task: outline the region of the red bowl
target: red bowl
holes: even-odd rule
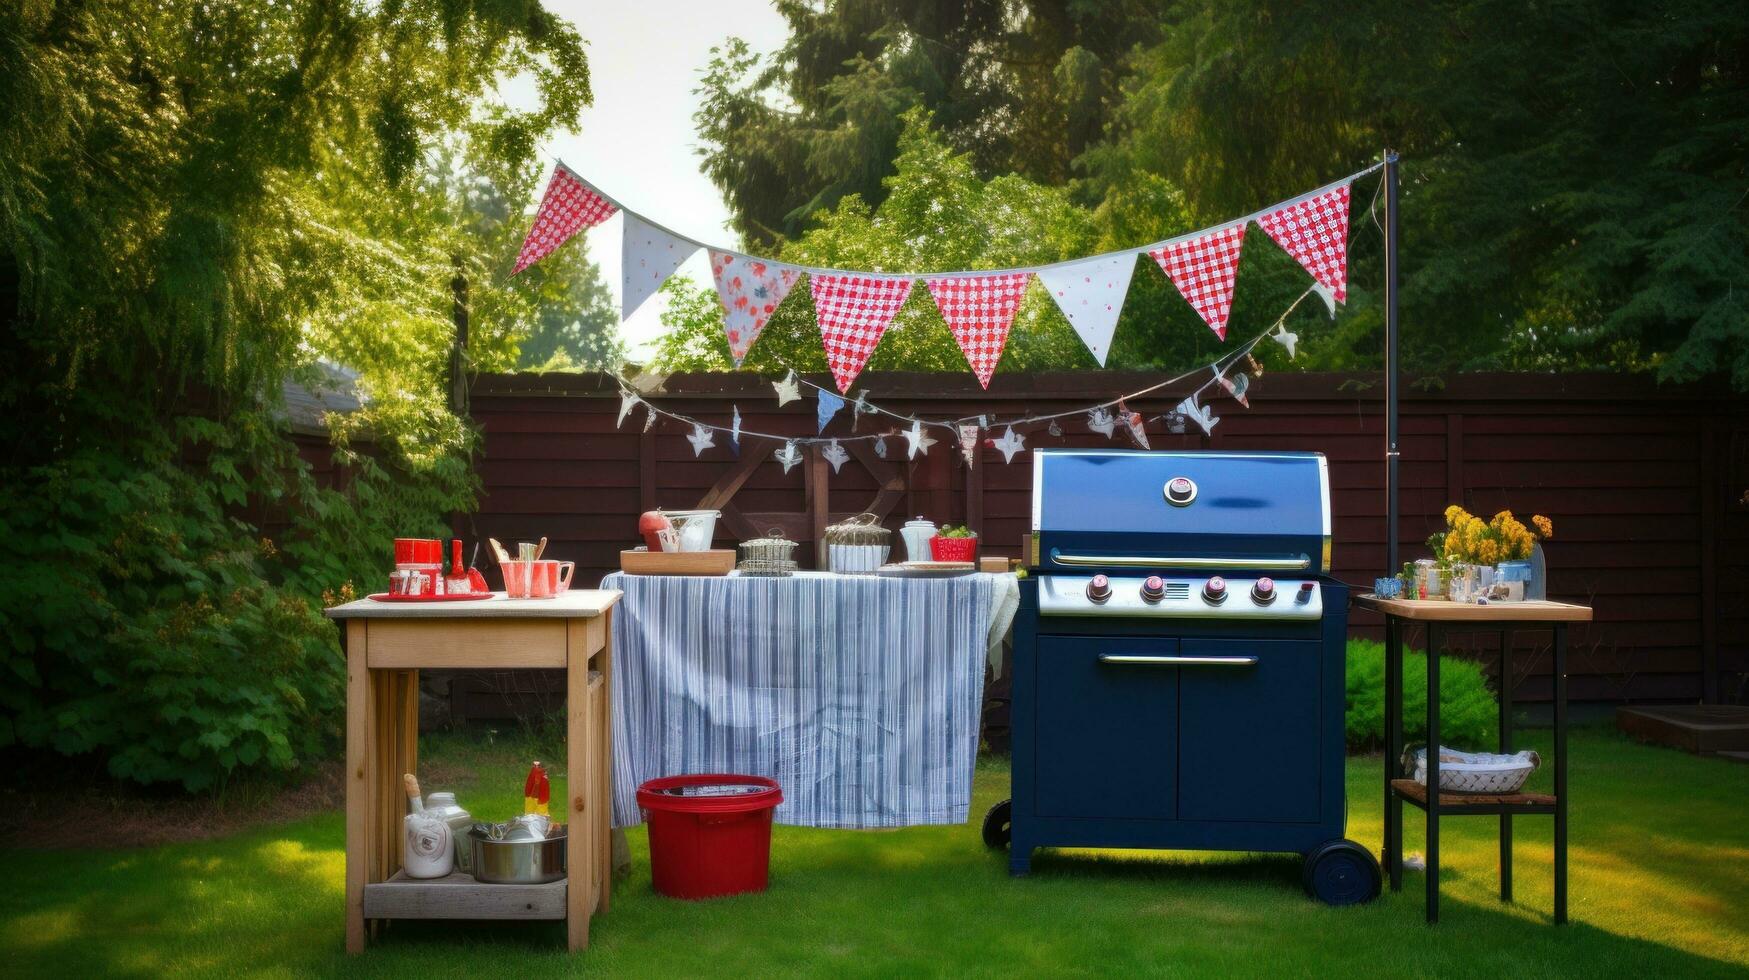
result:
[[[962,538],[948,538],[937,535],[930,539],[931,553],[934,560],[946,562],[975,562],[979,542],[976,537]]]

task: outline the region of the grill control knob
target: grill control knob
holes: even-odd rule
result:
[[[1093,603],[1102,604],[1110,598],[1112,593],[1108,577],[1104,575],[1096,575],[1089,581],[1086,591],[1087,598]]]
[[[1218,604],[1224,601],[1226,597],[1226,584],[1223,577],[1213,576],[1205,584],[1202,594],[1205,601],[1211,604]]]
[[[1267,605],[1273,602],[1276,596],[1275,584],[1270,577],[1261,577],[1254,584],[1251,591],[1251,597],[1257,604]]]
[[[1158,603],[1165,597],[1164,581],[1158,576],[1150,576],[1144,582],[1141,588],[1141,599],[1150,604]]]

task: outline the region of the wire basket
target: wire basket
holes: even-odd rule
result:
[[[798,568],[793,556],[797,543],[783,537],[781,528],[768,529],[767,536],[740,543],[741,558],[737,565],[737,571],[744,575],[778,577],[793,575]]]
[[[1497,794],[1513,794],[1520,791],[1530,776],[1540,765],[1540,756],[1532,750],[1524,750],[1511,755],[1463,752],[1442,746],[1440,754],[1440,787],[1443,792]],[[1410,746],[1403,754],[1401,761],[1403,770],[1424,787],[1427,782],[1426,747]]]
[[[878,515],[866,512],[827,527],[824,536],[828,554],[828,569],[834,573],[872,575],[887,562],[890,552],[891,531],[880,525]]]

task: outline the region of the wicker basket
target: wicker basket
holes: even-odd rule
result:
[[[1526,750],[1510,755],[1462,752],[1442,746],[1440,757],[1440,789],[1445,792],[1487,794],[1512,794],[1520,791],[1529,777],[1541,765],[1537,752]],[[1425,786],[1427,781],[1425,747],[1416,747],[1405,751],[1402,761],[1404,771],[1411,773],[1415,781]]]
[[[781,528],[771,528],[765,537],[744,542],[740,545],[742,558],[735,568],[743,575],[780,577],[793,575],[798,566],[792,555],[798,544],[783,537]]]
[[[873,575],[887,561],[890,554],[891,531],[880,525],[878,516],[871,513],[863,513],[826,528],[824,539],[827,546],[829,570],[836,573]]]

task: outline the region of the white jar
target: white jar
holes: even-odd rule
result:
[[[426,879],[448,876],[454,869],[455,847],[454,836],[447,821],[441,817],[428,811],[421,811],[405,815],[404,827],[403,867],[408,877]]]
[[[901,535],[906,544],[909,561],[930,561],[932,557],[929,541],[935,536],[937,529],[935,524],[920,517],[906,523],[901,530]]]
[[[451,845],[454,867],[458,870],[471,873],[471,847],[467,843],[467,834],[472,824],[472,816],[457,804],[455,794],[451,792],[434,792],[425,797],[425,813],[436,816],[444,820],[451,830]]]

